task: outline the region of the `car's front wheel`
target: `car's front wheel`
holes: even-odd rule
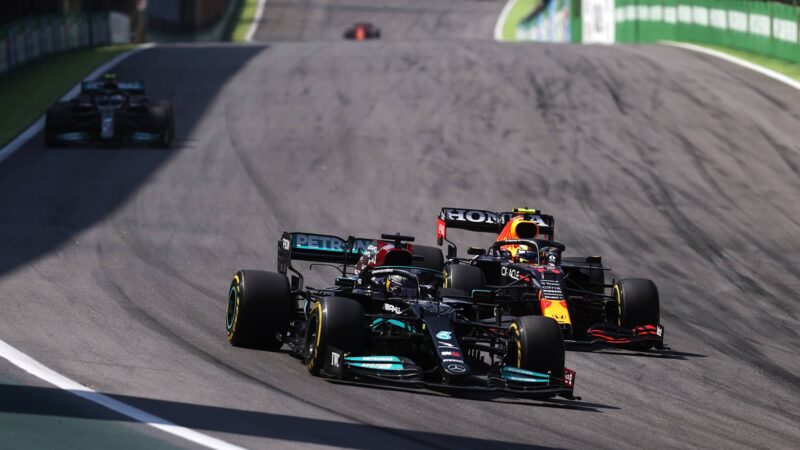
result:
[[[310,373],[318,375],[323,367],[326,353],[328,347],[334,347],[343,353],[362,354],[366,344],[366,329],[364,323],[364,311],[362,305],[354,299],[343,297],[322,297],[313,307],[307,323],[304,343],[305,347],[305,364]]]
[[[230,286],[226,314],[226,336],[232,346],[258,348],[275,351],[283,345],[281,337],[287,329],[293,305],[288,279],[283,275],[277,273],[251,270],[240,270],[234,277]]]

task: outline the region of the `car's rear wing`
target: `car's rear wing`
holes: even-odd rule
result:
[[[138,81],[127,81],[125,82],[117,81],[112,82],[116,85],[117,90],[131,94],[142,95],[145,93],[145,86],[144,82]],[[94,80],[90,81],[83,81],[81,84],[81,93],[86,94],[93,94],[102,92],[106,90],[107,81],[101,80]]]
[[[437,222],[437,242],[440,246],[447,237],[447,228],[461,229],[469,231],[499,233],[511,218],[517,216],[525,216],[526,220],[535,222],[539,230],[549,241],[554,239],[554,216],[542,214],[539,210],[527,208],[516,208],[509,212],[496,212],[484,210],[446,207],[440,211]]]
[[[375,244],[376,240],[351,237],[345,239],[333,235],[293,232],[284,232],[281,239],[278,243],[279,267],[280,272],[281,261],[299,260],[303,261],[348,264],[353,264],[357,262],[363,252],[371,245]]]
[[[311,233],[291,232],[284,232],[278,243],[278,255],[277,268],[279,273],[285,274],[289,271],[296,273],[302,280],[302,276],[291,265],[291,261],[305,261],[340,265],[344,267],[355,264],[359,259],[361,255],[370,245],[374,245],[376,241],[372,239],[349,237],[345,239],[337,236]]]

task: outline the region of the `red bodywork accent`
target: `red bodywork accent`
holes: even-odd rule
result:
[[[589,329],[588,334],[597,339],[613,344],[626,344],[645,341],[656,340],[660,340],[661,338],[658,334],[658,328],[654,325],[645,325],[636,327],[628,332],[631,334],[629,336],[621,335],[612,335],[602,329]]]
[[[355,38],[357,41],[361,41],[365,40],[366,34],[364,27],[360,26],[356,28],[355,33]]]
[[[564,386],[569,389],[573,389],[574,387],[576,372],[570,369],[566,368],[564,368]]]
[[[437,221],[437,242],[441,244],[441,243],[445,238],[446,240],[446,222],[440,218],[438,218]]]
[[[393,242],[382,241],[378,240],[377,243],[377,253],[373,262],[367,265],[373,267],[378,267],[386,265],[403,265],[408,266],[412,265],[413,257],[413,246],[409,243],[404,244],[404,248],[396,248]]]

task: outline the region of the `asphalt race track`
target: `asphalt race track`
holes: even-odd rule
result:
[[[175,101],[178,134],[175,149],[45,149],[42,135],[0,165],[0,338],[64,375],[166,419],[238,445],[254,448],[526,448],[791,448],[800,443],[800,302],[800,92],[728,63],[672,47],[503,44],[490,40],[501,1],[270,1],[255,45],[165,45],[137,54],[117,68],[121,78],[145,79],[153,96]],[[232,348],[225,340],[223,318],[229,281],[236,268],[275,268],[275,244],[282,230],[364,235],[401,231],[429,243],[435,238],[435,216],[441,206],[485,208],[537,207],[557,216],[556,235],[572,255],[601,254],[615,277],[644,276],[658,283],[669,351],[642,354],[618,351],[568,352],[566,365],[578,371],[576,392],[583,402],[448,397],[435,393],[343,385],[312,377],[291,355]],[[10,417],[85,419],[101,425],[93,429],[138,435],[153,447],[190,445],[61,393],[0,360],[0,443],[34,447],[43,443],[3,426]],[[384,40],[359,43],[339,40],[344,27],[357,20],[370,20],[383,28]],[[318,286],[332,280],[331,270],[320,268],[307,281]],[[464,235],[461,243],[486,243],[490,238]]]

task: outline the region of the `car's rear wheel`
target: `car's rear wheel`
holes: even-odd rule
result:
[[[562,378],[564,373],[565,353],[564,339],[561,329],[556,321],[548,317],[538,316],[522,316],[514,319],[508,330],[508,337],[506,363],[511,366],[542,373],[548,373],[552,376]]]
[[[463,264],[451,264],[445,267],[445,287],[453,289],[458,289],[467,293],[467,295],[471,295],[473,290],[478,290],[485,289],[486,285],[485,273],[479,268],[474,266]]]
[[[259,348],[274,351],[279,349],[283,343],[281,337],[287,329],[293,305],[288,279],[283,275],[277,273],[251,270],[241,270],[235,275],[230,286],[226,314],[226,336],[232,345],[239,347]]]
[[[448,264],[445,268],[445,290],[449,295],[471,297],[474,290],[481,290],[486,288],[486,281],[484,272],[479,268],[474,266],[463,264]],[[472,306],[464,305],[464,313],[473,320],[479,320],[494,316],[494,308],[485,306]]]
[[[413,245],[413,253],[415,257],[420,256],[424,259],[420,261],[413,261],[413,266],[417,267],[439,271],[441,272],[444,268],[444,257],[440,248],[432,246],[417,245]]]
[[[310,373],[318,376],[324,365],[324,360],[328,347],[336,348],[344,354],[363,354],[366,344],[366,329],[364,323],[364,311],[362,305],[354,299],[343,297],[323,297],[313,308],[307,323],[305,339],[305,364]]]

